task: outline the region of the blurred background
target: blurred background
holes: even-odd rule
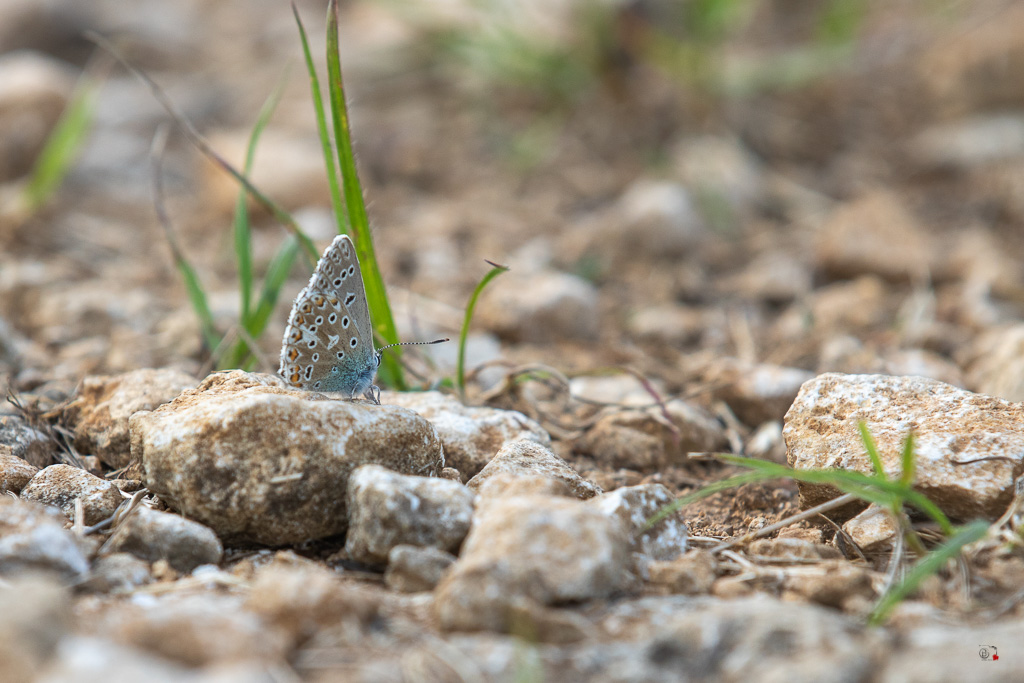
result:
[[[546,362],[567,372],[628,365],[672,393],[773,367],[816,373],[829,370],[924,375],[1013,400],[1024,400],[1024,231],[1024,4],[1010,0],[443,0],[354,0],[341,3],[341,51],[358,159],[377,250],[403,339],[424,339],[457,331],[468,296],[493,260],[512,267],[484,293],[470,345],[470,361]],[[257,149],[252,178],[324,247],[335,231],[296,23],[286,2],[0,0],[0,370],[21,390],[141,367],[210,368],[210,355],[154,209],[151,144],[158,126],[173,122],[149,89],[85,38],[96,31],[153,78],[216,150],[240,167],[260,108],[279,85],[284,93]],[[219,333],[228,333],[240,307],[231,225],[238,186],[172,127],[162,167],[169,221],[206,291]],[[274,370],[289,305],[310,272],[298,259],[260,343],[267,361],[257,369]],[[253,204],[255,270],[265,270],[288,233]],[[325,2],[298,2],[323,77]],[[449,373],[454,348],[437,347],[435,378]]]

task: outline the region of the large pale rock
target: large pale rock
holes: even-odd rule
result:
[[[478,512],[459,559],[451,568],[435,592],[435,608],[442,627],[448,630],[487,630],[507,632],[515,626],[515,611],[533,605],[550,605],[605,597],[624,586],[629,577],[630,539],[624,525],[592,505],[565,497],[537,496],[518,496],[493,502]]]
[[[173,399],[186,390],[196,386],[197,381],[189,375],[173,369],[140,369],[120,375],[87,377],[82,382],[75,400],[68,406],[66,417],[74,427],[76,448],[83,453],[96,455],[105,463],[115,469],[128,465],[130,461],[129,417],[139,410],[151,410]]]
[[[478,475],[472,478],[467,484],[468,489],[475,491],[482,491],[488,481],[498,476],[525,477],[532,477],[540,476],[560,482],[577,498],[584,499],[590,498],[601,493],[600,487],[585,479],[569,466],[564,460],[547,448],[535,442],[523,440],[506,444]]]
[[[67,591],[58,585],[39,576],[32,576],[10,581],[0,581],[0,664],[0,680],[12,683],[38,680],[37,675],[71,625],[71,600]]]
[[[664,411],[658,406],[637,410],[624,410],[612,412],[602,417],[581,437],[573,443],[574,451],[592,457],[605,468],[625,468],[643,471],[657,470],[684,460],[688,453],[714,451],[726,448],[727,442],[724,427],[705,410],[673,398],[664,404]]]
[[[269,545],[291,544],[341,533],[347,528],[346,490],[350,473],[361,464],[380,464],[399,473],[436,475],[444,465],[440,440],[430,423],[407,409],[341,400],[326,400],[322,395],[285,388],[279,377],[235,372],[212,374],[199,386],[154,411],[135,413],[130,420],[133,457],[141,461],[147,486],[176,510],[214,529],[224,540],[247,540]]]
[[[643,484],[638,486],[621,487],[591,499],[588,503],[595,506],[607,515],[617,517],[631,533],[633,540],[633,550],[647,561],[654,560],[663,561],[674,560],[686,552],[689,529],[680,513],[676,512],[661,520],[650,529],[646,528],[647,522],[664,508],[673,503],[676,499],[667,488],[660,484]]]
[[[436,430],[443,445],[446,465],[455,468],[466,479],[475,476],[506,443],[522,439],[530,440],[549,447],[551,442],[549,435],[538,423],[517,411],[483,407],[466,406],[453,398],[437,392],[384,392],[381,397],[382,403],[411,409],[430,422]]]
[[[84,577],[89,567],[83,548],[72,534],[63,528],[65,520],[56,510],[34,503],[23,501],[4,495],[0,495],[0,576],[28,572],[50,572],[66,582],[77,581]]]
[[[70,519],[74,519],[76,499],[81,502],[85,525],[93,525],[110,517],[124,499],[118,488],[112,483],[83,470],[69,465],[57,464],[42,469],[26,484],[21,493],[21,499],[31,500],[57,507]]]
[[[456,556],[436,548],[401,545],[393,548],[389,552],[387,569],[384,578],[388,587],[404,592],[416,592],[433,590],[441,580],[445,571],[456,561]]]
[[[786,417],[784,432],[790,465],[798,469],[835,468],[873,473],[872,467],[857,426],[863,420],[876,441],[888,477],[899,476],[903,442],[910,431],[914,432],[916,461],[915,488],[936,503],[947,514],[958,519],[995,518],[1002,514],[1012,497],[1014,477],[1020,473],[1024,459],[1024,405],[976,394],[927,378],[878,375],[844,375],[829,372],[805,383]],[[808,508],[840,495],[830,486],[800,483],[802,504]]]
[[[461,483],[445,479],[401,475],[376,465],[363,465],[353,472],[348,481],[348,504],[349,526],[345,547],[346,552],[351,559],[370,564],[386,562],[392,548],[401,545],[435,548],[453,553],[457,551],[469,530],[473,514],[473,493]]]
[[[119,525],[103,547],[103,553],[130,553],[149,562],[165,560],[178,572],[188,572],[202,564],[218,564],[222,556],[223,548],[215,533],[209,527],[173,514],[140,507]]]

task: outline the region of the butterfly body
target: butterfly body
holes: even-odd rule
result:
[[[380,361],[380,354],[374,349],[372,327],[360,269],[354,246],[347,235],[339,235],[325,251],[307,285],[297,296],[290,313],[280,356],[280,375],[293,387],[313,391],[342,393],[350,399],[360,393],[377,403],[379,391],[373,384]]]

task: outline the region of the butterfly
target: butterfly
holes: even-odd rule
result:
[[[317,392],[339,392],[351,399],[359,393],[379,406],[380,389],[373,384],[381,360],[381,352],[394,346],[413,344],[434,344],[449,340],[443,339],[427,342],[409,342],[390,344],[376,351],[373,342],[373,330],[359,263],[353,243],[347,235],[338,235],[323,253],[306,287],[300,291],[292,306],[281,349],[279,374],[293,387]]]

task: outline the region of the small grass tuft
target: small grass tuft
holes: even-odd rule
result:
[[[465,363],[466,347],[469,328],[478,298],[489,283],[495,278],[501,274],[508,271],[509,267],[486,261],[492,268],[488,271],[475,288],[467,304],[462,326],[460,331],[456,375],[456,382],[461,399],[465,402]]]

